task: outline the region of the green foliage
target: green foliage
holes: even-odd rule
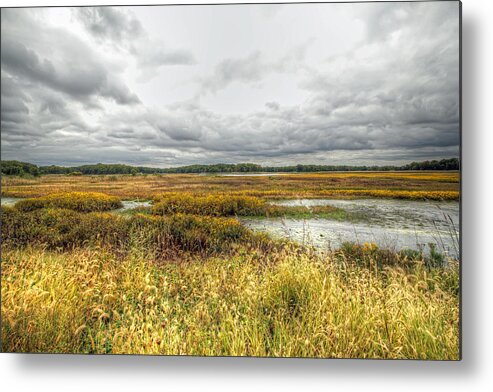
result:
[[[443,159],[439,161],[436,160],[420,162],[413,162],[407,165],[402,166],[400,170],[414,170],[412,171],[421,170],[460,170],[460,163],[458,158],[452,158],[450,159]]]
[[[436,250],[436,244],[429,243],[429,254],[425,254],[422,250],[404,249],[398,252],[378,247],[375,243],[364,243],[363,245],[352,242],[344,242],[336,252],[337,258],[347,263],[350,263],[365,267],[373,267],[382,268],[388,266],[398,266],[404,268],[413,267],[417,265],[422,265],[429,269],[443,268],[447,263],[444,255]]]
[[[430,249],[430,253],[429,257],[425,258],[425,264],[431,268],[442,267],[446,264],[446,260],[444,255],[442,253],[438,252],[436,248],[436,244],[432,243],[429,243],[428,245]]]
[[[1,171],[2,175],[23,176],[30,175],[35,176],[39,176],[40,172],[38,167],[32,164],[18,161],[1,161]]]
[[[2,161],[2,174],[19,176],[28,175],[38,176],[40,174],[64,174],[81,173],[85,175],[137,174],[196,173],[226,173],[281,172],[310,172],[343,171],[360,171],[431,170],[460,170],[460,163],[458,158],[447,159],[418,162],[413,162],[407,165],[401,166],[365,166],[343,165],[305,165],[301,164],[289,166],[263,166],[256,164],[248,163],[228,164],[222,163],[206,165],[191,165],[172,168],[154,168],[139,166],[136,167],[122,164],[104,164],[100,163],[96,164],[71,167],[67,167],[52,165],[39,167],[33,164],[16,161]]]

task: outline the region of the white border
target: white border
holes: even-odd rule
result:
[[[493,126],[491,116],[493,101],[493,53],[492,49],[493,35],[493,2],[485,0],[463,0],[463,272],[463,360],[458,362],[331,360],[146,357],[118,356],[76,356],[0,354],[0,380],[3,390],[57,391],[64,390],[88,392],[94,390],[119,391],[194,390],[233,391],[281,390],[290,391],[376,391],[488,391],[493,385],[491,366],[493,351],[492,338],[493,312],[492,299],[493,261],[491,243],[493,180],[491,173]],[[169,1],[48,0],[44,1],[0,0],[1,6],[128,4],[159,4],[174,3]],[[190,1],[182,0],[178,3],[208,3],[200,0]]]

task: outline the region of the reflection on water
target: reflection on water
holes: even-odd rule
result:
[[[302,243],[314,245],[321,248],[336,248],[346,241],[363,243],[368,242],[376,242],[379,246],[397,250],[408,248],[415,249],[426,248],[429,243],[435,244],[440,251],[454,258],[458,258],[459,248],[458,242],[459,232],[459,202],[438,202],[372,199],[360,200],[340,200],[320,199],[316,200],[300,199],[274,202],[281,205],[297,206],[303,205],[307,207],[325,205],[332,205],[364,216],[364,222],[341,222],[332,220],[315,218],[307,220],[291,219],[269,219],[263,220],[243,219],[244,224],[251,228],[291,239]]]

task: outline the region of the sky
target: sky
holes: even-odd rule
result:
[[[460,131],[459,112],[459,3],[454,1],[434,2],[187,6],[85,7],[1,9],[1,151],[3,160],[14,159],[42,165],[74,165],[96,163],[119,163],[160,167],[200,164],[249,162],[263,165],[318,164],[385,165],[459,156]]]

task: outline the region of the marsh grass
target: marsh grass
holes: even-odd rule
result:
[[[135,241],[140,241],[150,254],[166,256],[170,251],[187,251],[207,254],[228,250],[234,243],[262,242],[264,236],[252,232],[243,226],[235,218],[219,218],[207,216],[203,217],[194,215],[179,214],[163,217],[140,214],[132,215],[128,217],[109,213],[79,213],[75,211],[63,209],[40,209],[24,213],[16,208],[2,207],[2,225],[1,230],[3,243],[13,247],[23,247],[35,244],[44,246],[50,249],[67,249],[88,245],[108,246],[123,253],[127,253]]]
[[[185,193],[176,195],[166,195],[161,198],[159,202],[154,205],[152,209],[154,214],[165,215],[181,213],[216,216],[251,215],[260,215],[264,214],[267,206],[265,202],[257,197],[245,196],[216,196],[214,195],[200,196]]]
[[[82,212],[106,211],[116,209],[123,207],[122,203],[118,197],[112,196],[106,194],[93,192],[71,192],[67,193],[55,193],[36,198],[30,198],[19,201],[15,204],[15,208],[23,212],[27,212],[43,208],[60,208]]]
[[[102,248],[95,249],[85,248],[65,253],[55,253],[29,247],[24,249],[4,249],[2,289],[2,350],[9,352],[119,353],[145,354],[368,358],[458,359],[458,294],[453,288],[458,285],[458,267],[454,265],[447,269],[428,269],[417,263],[411,269],[394,268],[373,269],[338,262],[303,251],[283,248],[276,252],[239,248],[234,255],[196,260],[193,256],[178,263],[162,263],[131,253],[122,259]]]
[[[459,200],[459,172],[359,172],[343,173],[329,172],[327,173],[311,173],[289,174],[281,176],[251,177],[235,177],[205,176],[190,174],[151,175],[139,176],[124,175],[110,176],[84,176],[48,175],[31,180],[6,176],[2,176],[2,195],[13,197],[32,197],[43,196],[55,192],[101,192],[126,199],[155,197],[159,198],[166,194],[171,195],[183,193],[191,193],[202,198],[205,194],[236,196],[252,196],[264,198],[309,198],[332,197],[338,198],[371,197],[440,200]]]
[[[188,193],[165,195],[161,196],[150,210],[152,214],[165,216],[179,213],[212,216],[239,216],[255,218],[287,217],[292,218],[303,219],[316,217],[321,218],[340,220],[352,220],[361,219],[361,217],[354,213],[350,213],[333,206],[317,206],[313,207],[299,206],[288,206],[274,205],[269,203],[265,200],[254,196],[241,196],[219,195],[198,196]]]

